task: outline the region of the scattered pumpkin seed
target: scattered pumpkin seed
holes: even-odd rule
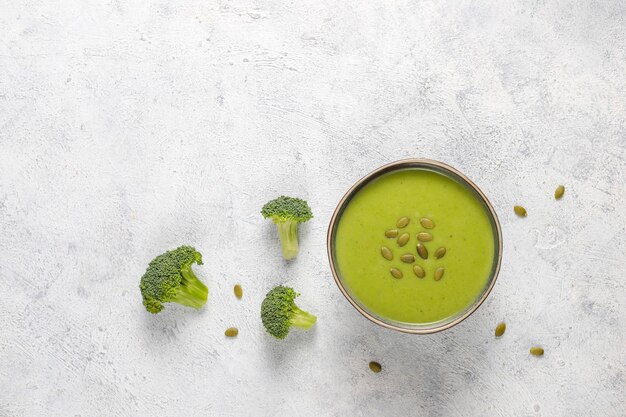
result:
[[[425,260],[428,258],[428,251],[426,247],[421,243],[418,243],[416,247],[417,252],[420,257]]]
[[[378,373],[382,371],[382,367],[378,362],[372,361],[369,363],[369,367],[372,372],[377,373]]]
[[[403,234],[399,236],[397,240],[397,244],[401,247],[403,247],[408,242],[410,237],[408,233],[403,233]]]
[[[425,273],[424,269],[420,266],[418,265],[414,265],[413,268],[413,270],[415,274],[418,278],[423,278],[425,277]]]
[[[243,294],[243,291],[241,285],[237,284],[234,287],[234,293],[236,297],[236,298],[241,299]]]
[[[555,199],[560,199],[563,197],[565,189],[563,185],[559,185],[556,189],[554,195]]]
[[[382,246],[381,249],[381,253],[383,257],[387,260],[391,261],[393,258],[393,254],[389,248],[385,246]]]
[[[427,232],[421,232],[417,234],[417,239],[420,241],[424,242],[431,241],[433,238],[432,234],[431,234]]]
[[[505,332],[506,328],[506,324],[503,322],[502,322],[498,324],[495,329],[495,336],[497,337],[501,337]]]
[[[435,226],[434,222],[430,219],[425,217],[420,219],[421,226],[427,229],[433,229]]]
[[[226,337],[236,337],[238,334],[238,329],[234,327],[229,327],[231,328],[226,329],[225,334]]]
[[[398,230],[396,229],[390,229],[385,232],[385,236],[388,238],[396,238],[398,235]]]
[[[410,220],[408,217],[401,217],[397,222],[396,226],[399,228],[403,228],[407,226],[409,224]]]
[[[534,356],[543,356],[544,352],[544,349],[540,347],[533,347],[530,349],[530,353]]]
[[[514,209],[515,214],[516,214],[521,217],[525,217],[527,216],[527,212],[525,208],[521,206],[515,204]]]
[[[394,278],[399,279],[403,277],[403,272],[396,268],[391,268],[390,271],[391,274]]]
[[[438,267],[440,268],[437,268],[434,274],[434,278],[436,282],[437,281],[441,280],[443,276],[445,271],[443,267]]]
[[[445,255],[447,250],[446,249],[445,247],[439,247],[435,252],[435,254],[434,255],[436,259],[440,259],[441,258]]]
[[[415,260],[415,256],[407,253],[408,254],[405,254],[401,255],[400,260],[405,263],[413,263]]]

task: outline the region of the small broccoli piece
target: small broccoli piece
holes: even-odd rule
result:
[[[148,267],[140,282],[140,288],[146,310],[154,314],[159,313],[164,307],[162,303],[173,302],[199,309],[206,303],[208,295],[208,288],[195,275],[191,267],[194,262],[202,266],[202,255],[191,246],[181,246],[173,250],[168,251],[158,256],[150,262]]]
[[[277,286],[268,292],[261,306],[261,316],[263,324],[268,333],[279,339],[283,339],[288,335],[289,331],[292,326],[307,330],[311,328],[317,320],[316,316],[304,311],[297,307],[294,301],[299,294],[295,292],[293,288],[282,286]]]
[[[277,226],[283,253],[283,257],[288,260],[296,257],[299,251],[298,234],[298,225],[311,219],[313,216],[310,208],[306,201],[296,198],[284,196],[279,197],[270,201],[263,206],[261,213],[264,218],[271,218]]]

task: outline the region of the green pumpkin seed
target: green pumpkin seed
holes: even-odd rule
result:
[[[390,271],[391,274],[394,278],[399,279],[403,277],[403,272],[396,268],[391,268]]]
[[[540,347],[533,347],[530,349],[530,353],[534,356],[543,356],[544,352],[544,349]]]
[[[415,260],[415,256],[411,254],[403,254],[402,256],[401,254],[400,260],[405,263],[413,263]]]
[[[527,216],[527,212],[525,208],[521,206],[515,204],[514,209],[515,214],[516,214],[521,217],[525,217]]]
[[[385,236],[388,238],[396,238],[398,235],[398,230],[396,229],[390,229],[385,232]]]
[[[433,238],[432,234],[431,234],[427,232],[421,232],[417,234],[417,239],[420,241],[424,242],[431,241]]]
[[[428,251],[426,247],[423,244],[419,243],[418,243],[416,247],[417,252],[420,257],[425,260],[428,258]]]
[[[435,226],[434,222],[431,219],[427,218],[421,218],[420,221],[421,226],[427,229],[433,229]]]
[[[563,197],[565,189],[563,185],[559,185],[556,189],[554,195],[555,199],[560,199]]]
[[[375,373],[379,373],[382,371],[382,367],[378,362],[372,361],[369,363],[369,367],[371,371]]]
[[[414,265],[413,267],[413,271],[418,278],[424,278],[426,274],[425,273],[424,269],[420,266],[418,265]]]
[[[501,337],[505,332],[506,328],[506,324],[504,322],[500,322],[495,329],[495,336],[497,337]]]
[[[408,217],[401,217],[397,222],[396,226],[399,228],[403,228],[407,226],[409,224],[410,220]]]
[[[228,337],[236,337],[238,334],[238,329],[233,327],[229,328],[225,331],[225,336]]]
[[[410,238],[409,234],[407,233],[403,233],[403,234],[399,236],[397,240],[397,244],[401,247],[405,246],[408,242]]]
[[[443,267],[438,267],[440,268],[437,268],[434,274],[434,280],[437,281],[441,280],[443,276],[445,271]]]
[[[385,246],[382,246],[381,249],[381,253],[383,257],[387,260],[391,261],[393,258],[393,254],[389,248]]]
[[[238,284],[234,286],[234,293],[236,297],[236,298],[240,299],[242,298],[243,292],[241,285]]]
[[[445,255],[447,251],[445,247],[439,247],[435,252],[434,256],[435,256],[436,259],[440,259],[441,258]]]

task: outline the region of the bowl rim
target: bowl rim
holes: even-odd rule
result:
[[[448,329],[462,322],[476,311],[488,297],[496,283],[502,262],[502,232],[500,223],[496,212],[488,198],[477,185],[461,172],[455,168],[445,163],[436,160],[419,158],[409,158],[388,163],[370,172],[355,182],[346,192],[336,206],[330,221],[327,232],[327,254],[332,274],[337,285],[344,296],[355,309],[372,322],[386,328],[410,334],[431,334]],[[450,173],[464,181],[478,194],[487,208],[496,232],[497,244],[493,249],[497,252],[497,257],[490,282],[483,291],[481,297],[460,315],[451,321],[440,324],[434,323],[433,327],[410,328],[384,321],[371,314],[361,306],[351,297],[340,278],[335,263],[333,235],[344,206],[364,185],[381,175],[405,168],[418,168],[436,168],[436,170]]]

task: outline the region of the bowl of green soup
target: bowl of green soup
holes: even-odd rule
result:
[[[422,334],[432,333],[452,327],[471,315],[487,298],[496,281],[502,257],[502,234],[497,215],[487,198],[473,182],[459,171],[441,162],[422,159],[409,159],[391,163],[377,169],[361,179],[349,189],[339,203],[332,217],[328,231],[327,246],[331,269],[338,287],[350,303],[369,320],[388,328],[404,332]]]

